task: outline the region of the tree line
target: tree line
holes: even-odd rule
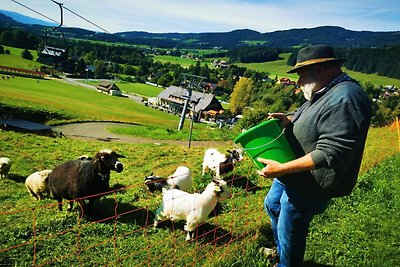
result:
[[[337,48],[335,51],[337,57],[346,59],[344,65],[347,69],[365,73],[370,74],[377,74],[383,76],[400,79],[400,46],[387,46],[389,47],[375,48],[377,47],[369,48]],[[294,50],[289,58],[287,62],[288,65],[293,66],[296,64],[296,57],[298,50]]]
[[[256,63],[261,62],[274,61],[279,59],[279,54],[283,52],[278,49],[270,48],[260,45],[255,46],[243,46],[235,48],[229,51],[227,55],[230,59],[230,61],[234,63],[238,62],[245,63]]]

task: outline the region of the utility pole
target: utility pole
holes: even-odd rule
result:
[[[185,101],[180,120],[178,127],[178,131],[182,129],[184,124],[185,118],[189,104],[192,94],[192,89],[199,88],[200,88],[201,83],[205,78],[205,77],[194,75],[183,73],[185,86],[184,87],[186,90],[186,95],[180,96],[185,99]]]

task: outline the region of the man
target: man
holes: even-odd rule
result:
[[[270,178],[276,177],[265,199],[265,209],[271,220],[271,225],[277,246],[276,251],[279,257],[279,262],[277,266],[301,266],[303,262],[308,231],[312,218],[317,214],[324,212],[332,198],[349,195],[355,185],[359,170],[371,117],[371,104],[365,92],[357,82],[341,71],[341,64],[346,60],[336,58],[332,48],[325,45],[313,45],[301,49],[298,53],[296,66],[287,73],[295,73],[299,75],[298,84],[307,100],[295,113],[291,119],[280,113],[272,113],[269,117],[278,118],[285,129],[285,134],[294,149],[297,159],[285,163],[281,163],[271,160],[259,158],[258,160],[266,165],[263,169],[257,171],[259,175]],[[274,250],[265,248],[263,253],[274,254]]]

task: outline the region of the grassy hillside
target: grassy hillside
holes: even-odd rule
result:
[[[0,80],[0,94],[1,98],[0,102],[11,106],[30,107],[38,109],[46,109],[62,111],[78,120],[96,120],[121,121],[149,125],[155,124],[167,127],[171,125],[177,125],[178,119],[177,117],[151,109],[126,98],[120,97],[113,97],[85,88],[73,85],[56,80],[44,80],[38,81],[34,79],[15,77],[14,79],[4,80]]]
[[[161,87],[156,87],[151,85],[140,83],[132,83],[121,81],[123,82],[116,82],[115,84],[124,92],[131,93],[129,94],[134,94],[146,97],[155,97],[161,92],[165,89]],[[90,79],[90,81],[82,80],[78,81],[81,83],[88,84],[94,86],[98,85],[100,81],[96,80]]]
[[[112,97],[84,87],[74,85],[58,80],[39,80],[27,78],[16,77],[12,79],[0,80],[0,106],[16,109],[28,115],[32,113],[48,114],[47,124],[57,124],[69,121],[109,121],[128,122],[136,125],[112,129],[115,133],[147,137],[156,139],[187,140],[190,132],[190,123],[188,119],[181,131],[177,131],[180,117],[150,108],[124,97]],[[192,140],[227,140],[238,134],[226,129],[221,130],[211,125],[196,123],[193,128]],[[121,84],[121,90],[130,90],[153,96],[160,89],[149,85]],[[12,112],[7,116],[15,116]]]
[[[26,265],[89,266],[108,265],[139,266],[143,265],[160,266],[235,266],[239,263],[244,266],[265,266],[269,263],[258,251],[259,247],[273,244],[269,231],[269,221],[262,208],[263,199],[270,185],[270,180],[258,177],[248,157],[235,168],[232,178],[235,182],[232,188],[233,197],[225,201],[206,223],[200,227],[195,241],[186,243],[182,223],[163,223],[156,230],[152,228],[154,213],[161,200],[159,194],[149,194],[143,186],[143,177],[152,172],[163,177],[171,174],[178,165],[188,166],[193,174],[194,182],[193,191],[202,191],[211,177],[201,178],[201,163],[205,147],[188,148],[174,145],[124,144],[54,138],[0,131],[0,156],[9,156],[14,162],[9,178],[0,180],[0,234],[0,264],[13,265]],[[400,236],[397,230],[400,225],[395,215],[400,212],[399,202],[400,186],[397,178],[400,164],[400,153],[394,154],[398,148],[392,145],[397,139],[396,133],[387,129],[389,136],[379,144],[368,138],[362,175],[355,191],[350,197],[335,200],[326,213],[314,220],[309,237],[306,259],[310,266],[317,264],[332,266],[398,266],[400,262],[398,248]],[[49,199],[39,202],[32,201],[24,186],[24,179],[32,172],[53,167],[59,163],[83,154],[92,155],[101,148],[111,148],[126,156],[122,161],[125,166],[123,173],[112,173],[110,185],[117,191],[101,198],[94,206],[95,213],[92,217],[80,219],[77,215],[79,208],[75,206],[74,212],[56,212],[56,201]],[[378,146],[384,153],[375,154],[374,146]],[[371,129],[370,136],[381,133]],[[218,148],[222,150],[230,147],[222,144]],[[372,168],[378,162],[385,158],[384,162]]]
[[[10,51],[10,54],[0,54],[0,65],[10,66],[12,67],[26,69],[30,70],[39,69],[42,64],[37,62],[36,63],[37,55],[37,51],[33,50],[29,50],[33,56],[33,60],[27,60],[22,58],[21,55],[23,49],[16,48],[12,47],[4,46],[4,49]]]
[[[193,59],[187,58],[183,58],[174,56],[164,55],[155,55],[154,58],[154,60],[164,63],[170,62],[172,64],[178,64],[185,68],[187,68],[192,65],[196,65],[197,61]],[[201,61],[201,65],[205,65],[206,64],[210,65],[210,63],[202,62]]]

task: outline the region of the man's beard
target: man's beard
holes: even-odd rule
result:
[[[317,83],[315,82],[310,82],[300,87],[303,92],[304,97],[309,101],[312,97],[315,91],[316,91],[316,87]]]

